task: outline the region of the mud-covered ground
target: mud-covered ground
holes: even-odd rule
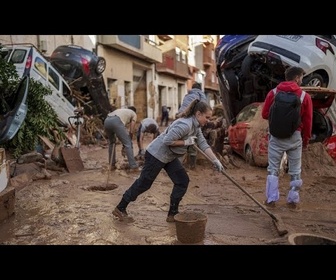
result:
[[[43,245],[176,245],[184,244],[177,239],[175,223],[167,223],[166,218],[169,205],[169,197],[172,187],[171,181],[164,171],[161,172],[150,190],[139,196],[137,200],[129,205],[128,212],[132,219],[125,221],[120,221],[112,216],[112,211],[125,191],[132,183],[138,174],[129,173],[123,169],[108,171],[107,158],[107,145],[97,146],[81,146],[80,154],[85,167],[83,171],[73,173],[50,171],[51,179],[35,180],[16,190],[15,215],[0,224],[0,244]],[[203,241],[196,243],[200,245],[290,245],[289,238],[295,234],[310,234],[336,240],[336,168],[334,163],[325,152],[322,145],[314,144],[303,154],[303,171],[302,176],[304,183],[301,193],[300,210],[289,209],[286,204],[286,197],[289,186],[289,176],[285,173],[280,180],[281,197],[275,209],[268,210],[281,219],[288,233],[281,236],[272,221],[272,217],[222,173],[218,173],[205,158],[199,155],[196,170],[188,170],[190,182],[188,191],[181,203],[180,212],[190,211],[205,214],[207,219]],[[260,203],[265,200],[265,188],[266,168],[250,167],[237,156],[231,155],[234,165],[229,165],[225,173]],[[121,164],[122,160],[120,143],[117,147],[117,154]],[[136,141],[133,149],[137,153]]]

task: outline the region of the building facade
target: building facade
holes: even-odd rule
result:
[[[216,73],[216,69],[214,57],[214,50],[220,35],[0,35],[0,44],[8,44],[29,43],[34,44],[47,58],[57,46],[65,44],[75,44],[95,52],[106,59],[107,65],[103,75],[111,104],[119,108],[130,106],[135,106],[140,120],[146,117],[150,117],[159,120],[161,116],[161,106],[165,105],[171,108],[170,116],[173,120],[184,96],[188,91],[194,81],[201,82],[209,103],[213,106],[219,102],[219,88]]]

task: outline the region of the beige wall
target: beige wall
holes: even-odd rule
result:
[[[45,55],[49,56],[54,50],[57,46],[65,44],[73,44],[78,45],[91,50],[95,47],[95,42],[87,35],[0,35],[0,43],[5,44],[31,43],[41,50],[43,43],[46,48]]]

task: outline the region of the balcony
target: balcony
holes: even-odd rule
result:
[[[184,63],[180,61],[177,61],[176,58],[175,50],[173,50],[163,54],[163,58],[162,63],[156,63],[156,69],[158,73],[162,73],[184,79],[188,79],[189,77],[188,67],[187,63]]]
[[[99,43],[116,49],[152,63],[162,63],[162,54],[161,50],[157,47],[155,43],[151,41],[147,38],[141,35],[97,35],[97,43]]]
[[[204,44],[203,51],[203,62],[204,66],[210,66],[214,64],[215,62],[213,58],[214,45],[211,43],[209,44]]]

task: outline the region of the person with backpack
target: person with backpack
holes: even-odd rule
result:
[[[286,69],[285,74],[285,81],[279,83],[276,88],[269,91],[266,97],[262,111],[262,117],[268,120],[269,124],[268,155],[268,165],[267,169],[268,173],[266,180],[266,198],[265,205],[275,208],[275,204],[279,199],[279,172],[281,160],[285,153],[287,154],[290,179],[289,190],[287,197],[287,205],[292,208],[296,209],[300,201],[299,192],[303,182],[301,178],[302,154],[302,149],[307,148],[311,135],[312,128],[313,108],[311,96],[305,92],[300,87],[304,74],[304,69],[294,66]]]

